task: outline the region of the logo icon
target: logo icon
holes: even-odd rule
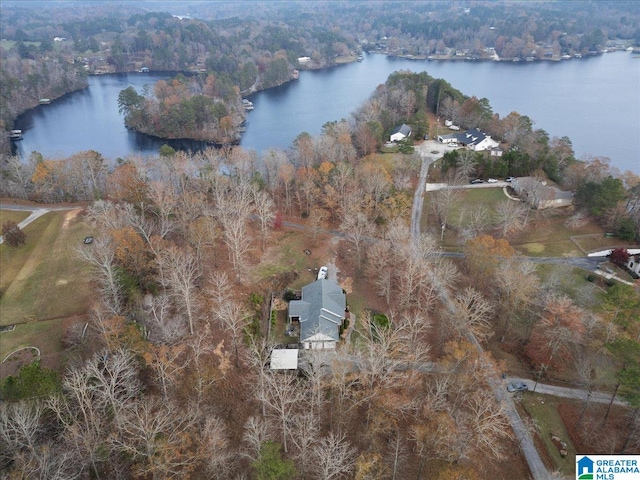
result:
[[[594,461],[585,455],[584,457],[577,461],[577,480],[594,480],[593,469]]]

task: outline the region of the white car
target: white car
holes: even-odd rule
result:
[[[497,183],[498,181],[498,180],[493,178],[489,178],[487,181],[487,183]]]
[[[317,278],[318,280],[327,278],[328,270],[329,269],[325,266],[321,266],[318,272]]]

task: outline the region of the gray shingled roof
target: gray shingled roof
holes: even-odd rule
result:
[[[397,133],[401,133],[405,136],[409,136],[411,133],[411,127],[405,124],[401,124],[403,125],[398,126],[392,131],[392,135]]]
[[[289,317],[300,317],[300,341],[304,342],[315,335],[321,334],[335,341],[339,341],[339,327],[344,317],[346,302],[346,297],[342,289],[335,281],[328,279],[321,279],[302,287],[302,300],[294,300],[289,303]]]

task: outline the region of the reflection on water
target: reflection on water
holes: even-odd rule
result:
[[[465,94],[489,99],[494,112],[503,117],[512,111],[529,116],[535,123],[534,127],[546,130],[551,137],[569,136],[578,158],[587,154],[610,157],[615,166],[640,173],[640,152],[635,141],[614,141],[610,139],[636,139],[640,122],[640,77],[639,60],[625,51],[580,60],[515,64],[511,62],[433,62],[391,58],[377,54],[366,55],[364,61],[318,71],[302,71],[298,80],[249,96],[256,108],[247,114],[248,126],[239,143],[260,153],[272,147],[287,149],[301,132],[318,135],[326,122],[350,118],[350,114],[359,107],[392,72],[400,70],[427,71],[433,78],[443,78]],[[70,94],[47,105],[37,107],[19,118],[15,127],[24,131],[24,139],[16,144],[20,154],[26,155],[35,150],[50,158],[67,156],[82,150],[95,150],[110,158],[123,158],[130,154],[155,155],[165,142],[176,149],[196,151],[208,147],[205,143],[182,140],[163,140],[127,131],[117,106],[119,92],[131,85],[140,92],[145,84],[152,86],[157,80],[172,76],[165,73],[131,73],[89,77],[89,88]]]

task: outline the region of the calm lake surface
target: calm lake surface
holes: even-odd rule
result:
[[[299,80],[250,96],[256,108],[247,114],[248,126],[240,145],[261,152],[273,147],[287,149],[297,135],[305,131],[313,135],[319,134],[324,123],[349,117],[392,72],[399,70],[426,71],[434,78],[442,78],[467,95],[488,98],[494,112],[503,117],[512,111],[528,116],[551,136],[569,136],[579,159],[589,155],[610,157],[615,167],[640,173],[640,57],[626,52],[615,52],[598,56],[559,62],[514,63],[510,62],[432,62],[393,58],[375,54],[366,55],[364,61],[317,71],[301,71]],[[17,143],[19,154],[26,155],[35,150],[50,158],[67,156],[82,150],[93,149],[110,158],[124,157],[133,153],[156,154],[161,145],[168,142],[127,131],[117,107],[117,96],[122,89],[133,85],[139,92],[145,84],[152,84],[168,75],[132,73],[89,77],[89,89],[68,95],[48,105],[38,107],[19,118],[16,127],[23,130],[25,139]],[[175,142],[174,148],[195,149],[199,146],[196,142]]]

